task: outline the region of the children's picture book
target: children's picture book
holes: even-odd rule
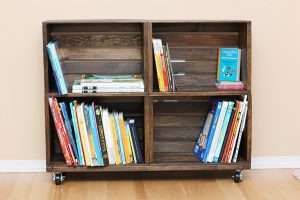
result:
[[[217,80],[220,81],[240,81],[240,69],[241,53],[241,49],[237,48],[219,48],[218,53],[218,61]]]

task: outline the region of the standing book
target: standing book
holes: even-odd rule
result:
[[[240,66],[241,54],[241,50],[237,48],[219,48],[218,53],[218,61],[217,76],[217,80],[220,81],[240,81]]]
[[[119,120],[118,114],[115,110],[113,113],[113,114],[116,130],[117,135],[118,139],[118,144],[120,151],[121,158],[122,164],[126,164],[126,160],[125,155],[124,146],[122,136]]]
[[[143,159],[141,150],[139,137],[138,132],[135,121],[134,119],[128,119],[127,121],[129,125],[130,132],[133,140],[135,153],[136,153],[136,159],[137,163],[141,164],[143,163]]]

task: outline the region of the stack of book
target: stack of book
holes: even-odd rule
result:
[[[108,108],[104,108],[93,103],[89,104],[81,103],[80,104],[75,100],[69,103],[69,113],[66,102],[58,102],[56,98],[49,98],[49,103],[56,129],[62,150],[67,166],[106,166],[110,164],[122,165],[133,163],[143,163],[143,161],[137,127],[134,119],[129,118],[125,120],[122,112],[109,112]],[[71,118],[69,115],[71,112]]]
[[[241,90],[245,89],[245,85],[244,83],[240,81],[240,73],[241,53],[241,49],[235,48],[219,48],[218,51],[218,58],[217,77],[217,81],[214,85],[221,90]]]
[[[144,92],[144,82],[142,76],[143,75],[110,75],[112,76],[107,75],[101,76],[103,75],[92,75],[88,76],[84,75],[81,80],[75,80],[73,85],[72,88],[72,93],[89,93],[110,92]]]
[[[171,61],[169,49],[167,42],[164,46],[161,39],[157,39],[153,38],[152,43],[153,41],[153,46],[155,62],[157,75],[158,80],[159,90],[161,92],[167,92],[176,91],[175,86],[174,75],[172,66]]]
[[[207,115],[205,122],[203,126],[199,137],[197,141],[193,152],[196,157],[202,162],[220,162],[227,163],[236,162],[237,160],[240,145],[243,132],[245,127],[245,123],[246,119],[248,106],[247,96],[246,94],[243,101],[236,100],[232,101],[224,100],[217,100],[213,101],[213,105],[210,111]]]
[[[52,41],[48,43],[47,48],[48,53],[50,62],[52,67],[52,69],[55,79],[56,85],[58,89],[58,93],[61,95],[67,94],[68,92],[68,86],[66,82],[65,81],[61,65],[57,51],[58,43],[54,41]]]

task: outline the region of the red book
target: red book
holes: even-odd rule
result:
[[[166,67],[165,58],[164,54],[162,52],[161,56],[162,66],[163,78],[165,89],[166,93],[167,92],[169,91],[168,86],[168,80]]]
[[[55,103],[52,98],[49,98],[49,102],[50,108],[52,114],[56,129],[60,143],[63,153],[67,166],[71,166],[72,164],[72,162],[69,151],[67,147],[65,139],[64,140],[63,129],[62,124],[59,119],[58,113],[56,109]]]
[[[78,165],[77,159],[76,159],[72,149],[71,144],[69,140],[69,139],[66,128],[64,124],[65,124],[62,117],[61,111],[60,109],[56,98],[53,99],[55,100],[53,100],[55,104],[56,109],[58,113],[59,120],[62,125],[63,135],[65,139],[68,151],[70,152],[71,157],[73,165],[76,166]]]

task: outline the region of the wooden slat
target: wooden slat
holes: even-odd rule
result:
[[[216,48],[192,48],[188,47],[180,48],[174,48],[170,47],[170,53],[171,59],[180,59],[188,61],[217,61],[218,51],[218,49]]]
[[[197,87],[210,86],[214,86],[214,85],[216,81],[216,74],[214,73],[210,73],[212,74],[187,74],[178,76],[174,76],[175,78],[176,86],[179,87]]]
[[[154,138],[155,142],[158,141],[196,141],[200,133],[200,127],[199,127],[193,126],[195,127],[155,127],[154,130]]]
[[[128,34],[124,33],[121,34],[116,32],[109,32],[107,33],[103,32],[86,34],[82,33],[72,33],[74,34],[66,33],[63,32],[58,34],[59,33],[53,34],[51,35],[51,39],[54,40],[58,41],[60,47],[126,47],[131,46],[129,47],[135,46],[140,47],[142,43],[141,37],[142,39],[142,37],[141,33]]]
[[[163,33],[155,33],[154,36],[155,37],[159,38],[168,43],[170,47],[184,47],[188,46],[191,47],[198,47],[202,46],[211,47],[215,47],[217,48],[225,46],[228,47],[233,47],[238,45],[238,34],[217,34],[211,33],[203,34],[205,33],[198,34],[192,33],[194,34],[185,33],[175,34],[173,33],[169,34],[165,32]]]
[[[203,118],[205,117],[204,114],[203,115],[193,116],[154,116],[154,127],[162,127],[166,126],[170,127],[175,126],[173,127],[184,126],[194,126],[198,127],[202,125],[204,119]]]
[[[142,74],[143,70],[142,69],[142,62],[140,61],[115,61],[117,60],[109,61],[91,61],[93,60],[87,61],[69,61],[67,60],[63,62],[62,63],[64,73],[68,74],[72,73],[73,74],[77,73],[84,74],[82,73],[103,74]]]
[[[236,22],[230,22],[226,23],[218,22],[192,22],[188,23],[182,22],[177,22],[163,23],[159,22],[157,23],[153,23],[153,31],[154,33],[159,32],[238,32],[240,29],[240,23]]]
[[[124,48],[79,48],[67,47],[63,47],[58,49],[61,57],[61,59],[66,60],[141,60],[142,58],[142,54],[141,49],[140,47]]]
[[[194,147],[195,143],[196,142],[188,142],[184,141],[174,142],[170,142],[162,141],[164,142],[156,141],[154,143],[154,151],[155,153],[159,152],[174,153],[175,156],[177,154],[175,153],[182,152],[189,153],[193,152]]]
[[[195,61],[177,62],[172,63],[172,65],[174,73],[178,73],[182,72],[189,73],[215,73],[216,75],[217,71],[217,60],[201,60],[199,61]]]
[[[177,154],[171,153],[155,153],[154,156],[154,162],[157,163],[199,163],[200,165],[200,161],[190,152],[190,153]]]
[[[177,102],[171,103],[159,102],[154,104],[154,110],[155,116],[162,115],[184,115],[182,116],[189,115],[194,115],[198,116],[200,114],[206,113],[208,112],[208,108],[210,104],[209,102],[200,102],[202,103],[196,102]]]

